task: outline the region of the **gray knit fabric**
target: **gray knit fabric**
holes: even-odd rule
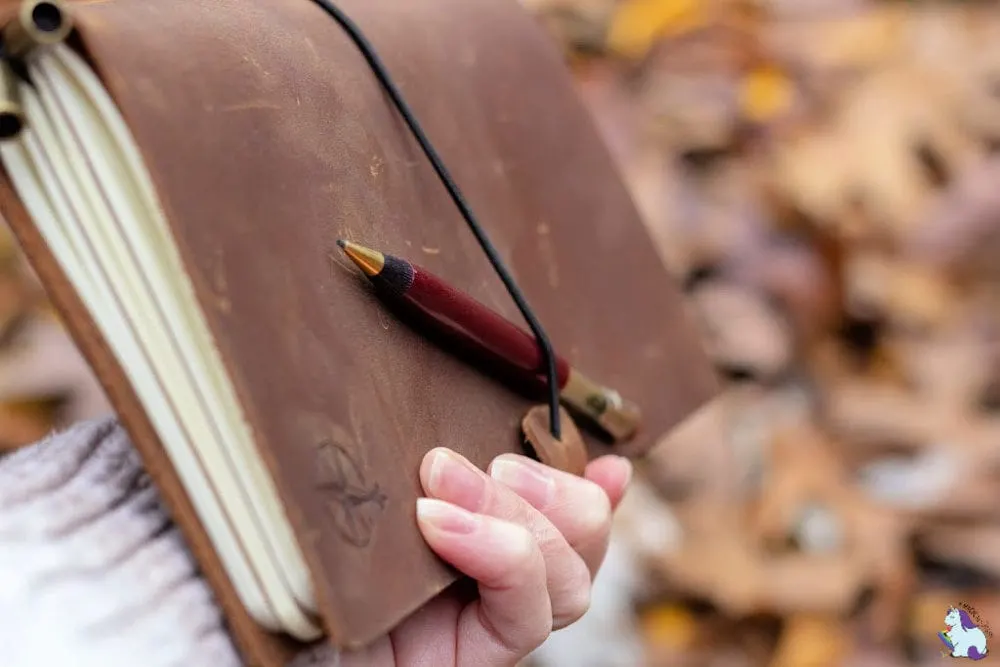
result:
[[[196,574],[195,565],[176,528],[170,522],[124,431],[112,417],[84,422],[0,460],[0,664],[4,667],[201,667],[227,667],[241,664],[207,584]]]

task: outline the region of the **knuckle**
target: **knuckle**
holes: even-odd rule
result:
[[[587,483],[582,489],[577,502],[580,509],[578,515],[578,529],[581,540],[588,541],[598,537],[610,529],[612,514],[610,500],[600,487],[592,483]]]
[[[561,629],[581,619],[590,610],[592,589],[589,574],[585,580],[578,585],[573,586],[565,592],[564,598],[561,602],[558,611],[553,613],[553,629]]]
[[[525,530],[526,540],[524,548],[519,554],[518,562],[514,566],[511,579],[517,579],[519,585],[545,586],[547,565],[546,558],[539,545],[529,533]]]
[[[522,526],[517,526],[518,530],[518,534],[517,553],[522,565],[536,564],[540,567],[544,567],[543,560],[539,545],[533,533],[528,529]]]
[[[547,623],[539,623],[532,626],[527,632],[525,638],[525,645],[526,652],[532,651],[540,646],[546,641],[553,630],[554,626],[551,621]]]
[[[507,587],[521,584],[523,580],[539,576],[539,572],[544,573],[544,563],[534,536],[523,526],[513,523],[495,519],[487,519],[491,534],[493,559],[490,574],[481,578],[481,582],[491,586],[500,586]]]
[[[484,607],[479,605],[480,622],[495,642],[508,653],[519,655],[526,655],[542,645],[548,638],[554,628],[551,617],[547,612],[533,619],[528,623],[516,624],[498,623],[484,611]]]
[[[558,628],[564,627],[578,620],[589,610],[591,602],[592,580],[590,571],[583,559],[574,554],[573,559],[562,568],[562,575],[559,590],[553,597],[553,618],[554,626]]]
[[[541,559],[538,546],[534,537],[528,529],[518,524],[508,523],[506,526],[505,547],[509,556],[509,568],[514,572],[530,572],[536,567]]]

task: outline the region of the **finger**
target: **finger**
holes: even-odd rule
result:
[[[546,517],[560,532],[568,543],[581,557],[593,577],[601,564],[609,544],[612,520],[612,507],[609,495],[602,486],[588,479],[560,471],[523,456],[510,454],[497,457],[490,466],[490,474],[497,480],[512,489]],[[612,473],[612,467],[618,464],[609,461],[596,467],[597,476],[611,485],[616,496],[620,496],[622,492],[618,487],[624,483],[625,472]]]
[[[456,642],[456,665],[507,666],[522,658],[543,643],[552,630],[552,610],[546,587],[546,568],[544,558],[536,541],[525,527],[488,516],[474,513],[439,499],[422,498],[417,501],[418,524],[424,537],[432,549],[443,559],[478,582],[481,597],[460,612]]]
[[[469,511],[497,518],[526,528],[536,541],[545,561],[546,587],[551,602],[553,623],[556,628],[561,628],[579,619],[590,606],[591,573],[585,562],[553,524],[511,489],[494,480],[458,454],[439,447],[425,457],[420,473],[425,491],[429,496],[450,502]]]
[[[584,477],[600,486],[608,496],[612,509],[617,508],[632,478],[633,470],[632,464],[628,459],[617,456],[602,456],[589,463],[586,467]]]

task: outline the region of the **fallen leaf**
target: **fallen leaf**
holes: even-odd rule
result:
[[[620,4],[611,21],[607,39],[607,46],[611,51],[629,58],[638,59],[644,56],[652,47],[657,40],[690,30],[703,24],[705,17],[703,0],[626,0]]]

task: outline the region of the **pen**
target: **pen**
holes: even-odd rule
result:
[[[338,240],[337,244],[383,295],[397,298],[415,308],[440,330],[485,353],[505,366],[505,370],[530,380],[545,383],[544,360],[534,337],[493,310],[424,269],[404,259],[376,251],[345,240]],[[590,379],[557,356],[556,360],[560,397],[565,404],[591,419],[616,440],[629,439],[637,431],[641,417],[638,407],[622,398],[617,392]]]

